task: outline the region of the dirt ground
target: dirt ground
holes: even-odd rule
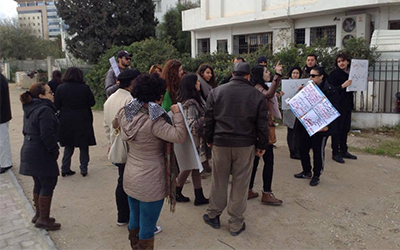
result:
[[[229,233],[227,212],[221,216],[221,227],[218,231],[205,224],[202,219],[206,206],[195,207],[192,202],[184,204],[177,204],[176,213],[169,213],[169,206],[165,203],[158,223],[164,230],[156,236],[155,245],[157,249],[346,249],[400,249],[400,159],[358,153],[358,160],[347,160],[345,165],[337,163],[331,160],[330,144],[327,145],[325,170],[317,187],[310,187],[308,180],[294,179],[293,174],[301,171],[300,161],[290,159],[285,139],[286,135],[286,127],[278,127],[277,132],[278,141],[275,153],[275,167],[273,189],[276,196],[284,201],[282,207],[263,206],[258,199],[249,200],[245,215],[247,228],[239,237],[232,237]],[[90,148],[89,175],[83,178],[79,173],[78,149],[73,157],[72,170],[78,171],[76,175],[68,177],[60,177],[55,191],[52,214],[63,225],[61,230],[49,233],[59,249],[130,249],[127,228],[116,226],[116,209],[114,193],[118,175],[118,170],[108,162],[106,157],[107,143],[102,126],[103,112],[95,111],[94,118],[97,146]],[[17,96],[23,91],[10,86],[13,118],[10,124],[10,129],[14,166],[13,170],[30,201],[32,196],[33,179],[18,174],[22,136],[22,108]],[[261,177],[262,168],[260,164],[254,189],[261,193],[262,183]],[[193,187],[189,182],[184,189],[184,194],[194,200]],[[211,179],[203,179],[203,187],[207,197],[210,189]],[[356,139],[358,144],[362,145],[360,137],[350,137],[349,145]]]

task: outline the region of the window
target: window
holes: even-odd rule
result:
[[[33,21],[35,18],[36,17],[32,17]]]
[[[210,53],[210,40],[209,38],[207,39],[200,39],[196,40],[198,41],[198,55],[209,53]]]
[[[43,6],[45,4],[42,2],[37,3],[38,6]]]
[[[35,26],[35,23],[31,24],[34,26]]]
[[[40,23],[38,23],[38,26],[40,26]]]
[[[20,18],[19,16],[19,20],[22,20],[21,16]]]
[[[30,17],[28,17],[28,20],[30,20]]]
[[[21,7],[26,7],[28,5],[26,3],[22,3],[18,5]]]
[[[38,33],[39,32],[42,30],[38,29]]]
[[[217,51],[220,52],[227,52],[227,40],[217,40]]]
[[[315,27],[310,29],[310,40],[311,44],[315,43],[318,39],[323,39],[321,38],[327,37],[327,46],[336,46],[336,25],[332,25],[334,26]]]
[[[269,32],[265,33],[255,34],[243,35],[235,36],[239,41],[239,49],[235,48],[234,47],[234,51],[238,51],[240,53],[238,54],[244,53],[248,53],[256,51],[259,47],[266,46],[271,50],[272,50],[272,32]]]
[[[27,6],[35,6],[35,3],[28,3]]]
[[[47,0],[46,5],[54,5],[54,2],[48,1]]]
[[[295,29],[295,42],[296,46],[298,44],[305,44],[305,29]]]
[[[400,30],[400,20],[396,20],[398,21],[389,21],[389,30]]]

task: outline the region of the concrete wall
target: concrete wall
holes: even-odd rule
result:
[[[352,117],[352,128],[355,129],[377,128],[379,128],[383,126],[387,126],[391,127],[395,126],[400,123],[400,115],[399,113],[395,114],[381,113],[369,113],[353,112]]]

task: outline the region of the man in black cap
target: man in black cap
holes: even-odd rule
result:
[[[118,82],[116,85],[118,88],[115,93],[110,96],[104,104],[104,126],[106,135],[109,140],[111,146],[114,141],[115,139],[114,133],[112,133],[112,122],[119,110],[127,104],[132,100],[131,91],[133,87],[133,83],[135,78],[141,74],[138,70],[128,69],[118,75]],[[118,167],[119,171],[119,175],[117,187],[115,192],[118,214],[117,225],[121,226],[126,225],[129,221],[129,207],[127,195],[123,189],[123,174],[125,166],[125,163],[113,163]]]
[[[107,98],[116,91],[117,91],[118,87],[116,84],[117,80],[117,77],[112,67],[111,66],[106,75],[105,82],[105,89]],[[132,54],[126,51],[119,51],[117,54],[118,66],[120,73],[124,72],[126,69],[130,68],[130,63],[132,55]]]
[[[264,56],[260,56],[257,60],[257,64],[263,66],[267,66],[267,58]]]
[[[264,153],[268,143],[268,134],[267,109],[265,97],[250,84],[250,66],[246,63],[241,62],[234,65],[234,72],[231,81],[214,89],[210,92],[207,100],[205,120],[206,122],[206,138],[208,146],[212,148],[213,161],[212,170],[212,185],[210,195],[209,206],[205,215],[204,213],[203,219],[206,223],[214,228],[220,228],[220,216],[227,205],[227,193],[229,180],[229,176],[232,175],[232,183],[228,210],[231,236],[236,236],[245,230],[244,216],[243,215],[246,209],[248,190],[252,169],[255,154],[261,157]]]

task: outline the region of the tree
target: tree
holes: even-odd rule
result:
[[[163,18],[163,22],[158,26],[158,31],[160,39],[166,39],[172,42],[175,48],[181,53],[190,53],[191,47],[191,36],[190,32],[186,31],[182,31],[182,11],[187,10],[193,8],[200,7],[198,2],[193,3],[189,1],[183,4],[177,4],[176,7],[171,9],[167,11]]]
[[[57,44],[56,42],[51,41],[42,39],[32,35],[30,28],[20,28],[17,23],[16,19],[8,20],[10,19],[0,19],[0,58],[7,59],[11,59],[24,60],[28,58],[35,59],[44,59],[48,56],[53,56],[57,58],[62,56],[61,48]]]
[[[59,0],[57,6],[58,13],[68,27],[67,31],[71,37],[66,40],[67,48],[75,57],[83,59],[91,63],[96,63],[101,55],[113,46],[126,46],[149,37],[154,36],[157,23],[154,17],[154,5],[152,0],[137,0],[133,1],[127,0],[82,0],[78,1],[74,0]]]

